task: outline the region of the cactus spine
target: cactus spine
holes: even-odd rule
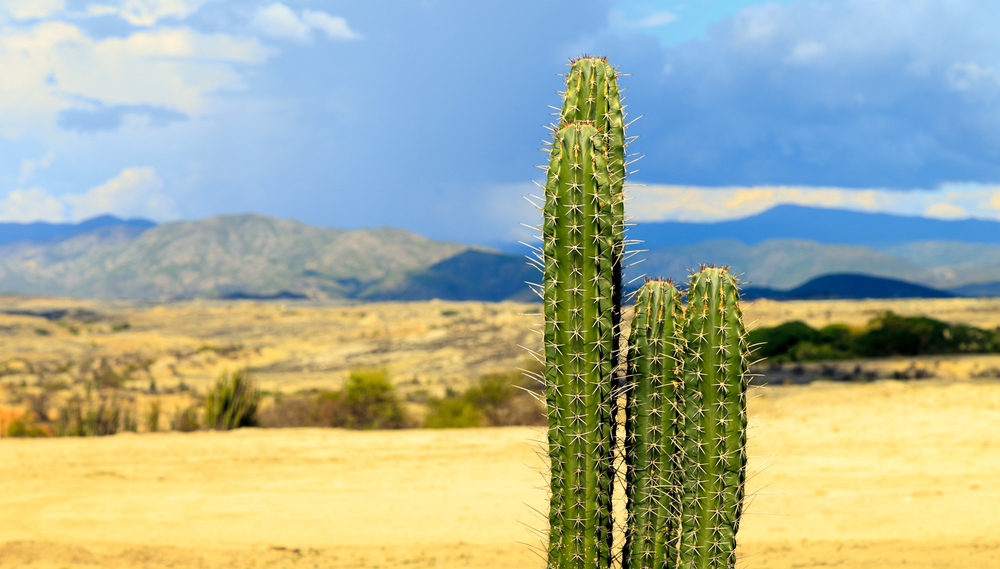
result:
[[[684,470],[680,526],[679,567],[686,569],[730,568],[735,566],[736,535],[742,513],[746,467],[746,393],[748,377],[748,344],[739,304],[737,280],[724,268],[704,267],[690,280],[683,338],[688,349],[684,359],[683,406],[683,446],[679,461]]]
[[[671,281],[650,280],[640,289],[637,295],[629,342],[629,364],[627,402],[625,409],[626,494],[629,507],[622,565],[623,569],[661,569],[676,559],[676,540],[679,517],[679,474],[678,470],[679,396],[683,377],[684,345],[681,336],[683,324],[683,310],[680,293]]]

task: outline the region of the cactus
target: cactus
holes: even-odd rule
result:
[[[734,566],[735,536],[742,511],[745,457],[747,342],[739,310],[736,280],[724,269],[706,268],[693,276],[687,309],[682,308],[679,291],[668,281],[649,281],[640,289],[629,343],[631,347],[624,393],[625,439],[616,440],[621,352],[622,261],[624,256],[625,127],[615,71],[604,58],[586,57],[571,61],[559,123],[554,126],[542,211],[542,245],[536,259],[545,276],[540,292],[544,309],[544,379],[549,426],[550,496],[547,561],[550,569],[606,569],[619,560],[623,569],[721,568]],[[614,519],[612,499],[622,481],[627,502],[626,522]],[[624,453],[624,481],[617,477],[615,456]],[[619,551],[614,545],[615,527],[624,530],[624,543]]]
[[[736,535],[742,515],[746,469],[746,393],[748,378],[748,345],[739,304],[738,283],[726,268],[704,267],[691,278],[683,331],[686,348],[681,405],[684,410],[682,448],[678,463],[684,468],[678,555],[678,566],[684,569],[730,568],[735,566]]]
[[[626,490],[628,509],[622,567],[626,569],[661,569],[676,557],[676,540],[679,516],[679,473],[677,464],[679,424],[678,407],[684,349],[681,333],[683,324],[683,310],[680,293],[670,280],[650,280],[638,291],[629,340],[629,367],[625,427],[627,435],[624,444],[626,460]]]
[[[551,490],[549,548],[549,567],[607,567],[610,562],[611,537],[612,411],[612,349],[613,341],[611,269],[615,255],[610,207],[611,197],[607,169],[596,128],[589,122],[565,124],[557,133],[551,151],[544,210],[543,232],[545,269],[544,307],[545,311],[545,375],[549,422],[549,452],[551,467]]]
[[[608,63],[606,57],[584,56],[571,62],[571,69],[567,76],[566,87],[560,119],[560,127],[573,122],[589,121],[594,123],[600,134],[601,146],[607,164],[612,198],[611,207],[614,245],[618,248],[612,269],[612,323],[616,330],[620,327],[622,292],[622,263],[624,256],[624,184],[626,176],[625,150],[626,142],[624,118],[624,106],[621,102],[617,80],[617,71]],[[613,344],[614,362],[618,362],[620,343],[616,333]]]

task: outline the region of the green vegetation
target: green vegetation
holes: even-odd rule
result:
[[[337,427],[363,430],[376,429],[394,429],[407,427],[413,424],[383,369],[366,369],[351,372],[348,381],[342,390],[317,392],[290,397],[276,396],[274,405],[261,414],[261,427]]]
[[[483,376],[464,392],[459,393],[449,389],[443,398],[430,398],[427,402],[427,413],[424,420],[424,428],[458,428],[525,425],[545,425],[546,421],[543,408],[536,396],[529,392],[529,386],[537,382],[518,372],[504,374],[488,374]]]
[[[208,394],[205,401],[205,422],[208,427],[217,430],[229,430],[256,425],[256,412],[261,399],[261,395],[255,384],[250,378],[246,370],[240,370],[230,374],[224,371],[218,379],[215,386]]]
[[[102,436],[113,435],[122,430],[135,430],[133,424],[134,410],[122,403],[120,399],[114,396],[109,398],[101,396],[96,404],[91,401],[85,401],[78,397],[71,398],[66,405],[58,410],[58,416],[54,423],[53,428],[54,436]]]
[[[964,325],[954,325],[926,317],[909,317],[887,312],[871,320],[865,327],[856,329],[840,324],[829,325],[817,330],[800,321],[789,322],[773,327],[756,329],[749,333],[750,344],[759,344],[757,354],[771,362],[776,363],[942,354],[985,353],[1000,353],[1000,331],[990,331]]]

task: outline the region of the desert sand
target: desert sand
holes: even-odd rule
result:
[[[543,566],[531,549],[540,542],[530,529],[543,527],[536,510],[545,510],[544,461],[537,453],[541,432],[526,428],[360,432],[321,429],[245,430],[230,432],[123,434],[100,439],[0,439],[0,567],[64,568],[123,567],[357,567],[518,568]],[[996,568],[1000,562],[1000,382],[926,380],[768,387],[754,391],[751,401],[751,498],[740,533],[742,567],[765,569],[802,567],[905,568],[919,567]]]

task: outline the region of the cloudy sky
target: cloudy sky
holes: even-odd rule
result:
[[[164,221],[250,211],[338,228],[400,226],[437,238],[483,243],[512,240],[533,212],[520,196],[532,192],[545,156],[539,150],[568,58],[585,52],[606,55],[622,70],[638,141],[630,149],[644,155],[632,177],[630,213],[640,220],[712,220],[746,216],[783,202],[951,218],[1000,218],[1000,7],[996,0],[658,0],[507,0],[496,2],[459,0],[267,1],[239,0],[0,0],[0,221],[76,221],[105,213]]]

